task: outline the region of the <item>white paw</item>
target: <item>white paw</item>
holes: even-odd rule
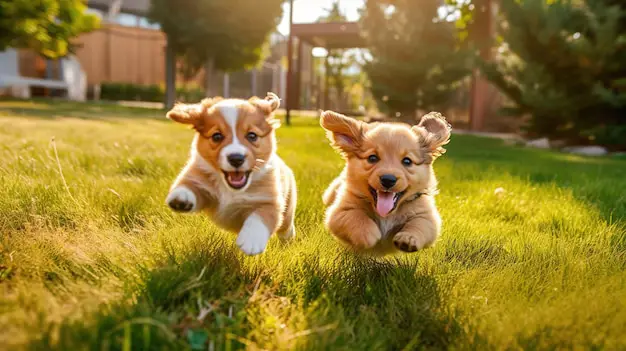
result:
[[[264,252],[271,234],[259,215],[254,213],[247,218],[242,227],[237,238],[236,243],[241,250],[248,255],[256,255]]]
[[[197,206],[197,202],[195,194],[191,190],[185,186],[179,186],[172,190],[167,197],[166,202],[170,208],[178,212],[192,212],[196,210]]]

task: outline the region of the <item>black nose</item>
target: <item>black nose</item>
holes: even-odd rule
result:
[[[228,163],[229,162],[233,167],[237,168],[241,166],[245,161],[245,155],[241,154],[231,154],[227,156]]]
[[[385,174],[380,177],[380,181],[383,187],[387,188],[388,189],[392,188],[396,183],[397,182],[397,178],[393,175],[389,174]]]

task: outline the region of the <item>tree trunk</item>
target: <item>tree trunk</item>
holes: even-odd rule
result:
[[[165,61],[166,75],[165,80],[166,84],[165,105],[166,109],[170,109],[174,106],[176,95],[176,69],[175,54],[173,49],[171,45],[167,43],[166,50]]]
[[[214,95],[212,87],[212,80],[214,72],[214,67],[215,63],[214,58],[209,58],[206,63],[205,66],[205,96],[207,97],[211,97]]]

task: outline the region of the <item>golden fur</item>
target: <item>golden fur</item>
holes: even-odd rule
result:
[[[445,152],[442,146],[449,142],[450,126],[440,114],[432,112],[423,117],[419,125],[413,126],[397,123],[366,123],[326,110],[321,117],[321,125],[325,129],[333,147],[342,155],[346,162],[345,168],[324,193],[323,200],[326,207],[326,225],[334,236],[354,250],[379,254],[394,252],[398,249],[409,253],[433,245],[440,233],[441,221],[434,199],[437,187],[437,182],[432,166],[435,159]],[[394,199],[394,207],[388,212],[389,206],[378,211],[377,204],[382,199]],[[395,178],[395,184],[388,188],[382,185],[382,175]]]
[[[295,234],[294,217],[296,202],[296,185],[292,170],[276,155],[276,143],[275,130],[279,125],[273,114],[279,105],[279,98],[271,92],[266,99],[253,98],[245,100],[213,98],[204,100],[198,104],[187,105],[183,104],[176,105],[167,115],[169,119],[192,126],[197,131],[192,144],[190,159],[171,187],[167,202],[173,210],[183,212],[202,211],[208,214],[216,224],[230,231],[239,233],[237,243],[245,253],[252,255],[264,252],[266,243],[264,226],[267,230],[267,238],[276,231],[281,239],[291,238]],[[245,163],[237,170],[227,163],[230,148],[245,156]],[[246,185],[241,188],[233,188],[227,179],[229,174],[241,174],[249,171]],[[258,140],[248,140],[249,133],[254,133]],[[212,137],[220,133],[222,140],[217,140]]]

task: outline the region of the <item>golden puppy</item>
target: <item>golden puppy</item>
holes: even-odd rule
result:
[[[433,245],[440,232],[441,220],[434,201],[437,185],[432,165],[435,159],[446,151],[441,147],[449,142],[450,126],[440,114],[432,112],[423,117],[419,125],[413,126],[397,123],[376,123],[368,124],[330,111],[322,112],[321,124],[332,144],[346,160],[346,166],[338,178],[334,180],[324,194],[323,200],[326,207],[326,225],[336,237],[354,249],[383,254],[399,250],[411,252]]]
[[[247,255],[255,255],[263,252],[272,233],[276,232],[282,240],[295,236],[294,217],[296,202],[296,186],[292,171],[276,153],[275,129],[281,124],[274,117],[274,111],[280,106],[280,99],[270,92],[265,100],[254,97],[248,100],[214,98],[204,99],[201,103],[188,105],[179,104],[166,114],[168,118],[177,122],[191,125],[197,131],[192,143],[190,159],[172,186],[165,202],[176,212],[206,212],[216,224],[230,231],[238,232],[237,244]]]

